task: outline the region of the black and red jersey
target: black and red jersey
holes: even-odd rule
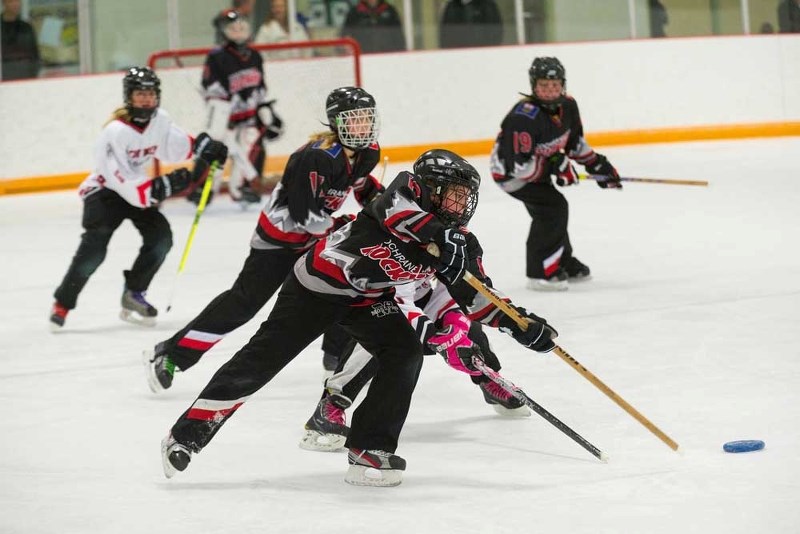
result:
[[[262,57],[257,51],[245,46],[241,47],[229,42],[224,46],[214,48],[206,58],[202,79],[202,84],[206,99],[219,99],[231,102],[229,128],[255,119],[258,106],[266,100],[267,89],[264,74]]]

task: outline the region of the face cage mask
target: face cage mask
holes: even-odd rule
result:
[[[358,108],[341,112],[336,117],[336,130],[340,144],[351,149],[364,149],[377,140],[380,127],[380,119],[375,107],[368,107],[366,108]]]
[[[434,191],[438,198],[435,204],[436,215],[442,222],[451,227],[457,227],[466,226],[473,216],[477,206],[478,200],[478,193],[477,189],[473,189],[460,182],[450,182],[443,185],[438,186]],[[461,186],[467,190],[462,194],[457,194],[449,203],[459,211],[451,211],[442,207],[449,188],[455,186]]]

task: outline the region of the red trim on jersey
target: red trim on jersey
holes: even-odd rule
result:
[[[195,139],[192,135],[188,135],[189,143],[189,150],[185,159],[191,159],[191,158],[193,154],[193,149],[195,141]]]
[[[334,279],[343,284],[349,285],[343,273],[343,271],[334,264],[325,260],[320,257],[320,253],[324,250],[327,240],[326,238],[318,242],[314,247],[312,254],[312,265],[315,270],[329,277]]]
[[[230,118],[230,122],[236,122],[248,119],[256,115],[256,110],[246,110],[239,112],[235,113],[231,113]]]
[[[259,218],[258,225],[269,237],[277,241],[285,242],[295,244],[302,244],[310,239],[310,235],[306,234],[284,232],[273,225],[264,212],[262,211]]]
[[[139,200],[142,205],[147,207],[148,203],[149,192],[152,185],[152,180],[148,180],[136,187],[139,195]]]
[[[412,229],[414,232],[418,232],[420,228],[429,223],[432,218],[433,218],[433,214],[428,214],[427,216],[423,218],[420,222],[413,226]]]
[[[403,219],[421,212],[418,211],[409,209],[410,210],[403,210],[385,219],[385,225],[390,228],[392,228],[395,226]],[[428,221],[432,215],[428,214],[428,216],[422,219],[420,223],[415,226],[418,227],[422,225]]]
[[[191,420],[214,421],[226,417],[240,407],[244,403],[242,402],[235,404],[232,408],[217,410],[210,410],[191,407],[188,412],[186,418]]]

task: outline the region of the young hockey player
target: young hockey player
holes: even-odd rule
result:
[[[379,121],[374,98],[362,88],[342,87],[332,91],[325,101],[330,130],[317,133],[290,157],[283,176],[273,192],[270,201],[261,213],[250,243],[251,250],[233,286],[212,300],[196,318],[170,338],[156,345],[152,351],[145,351],[149,386],[155,393],[171,387],[176,368],[184,372],[197,363],[202,356],[226,335],[253,318],[283,283],[296,260],[322,237],[351,220],[351,215],[331,216],[340,208],[351,191],[360,205],[365,205],[382,191],[380,183],[370,174],[380,159],[380,147],[376,141],[379,131]],[[339,354],[338,344],[349,337],[332,333],[336,339],[323,341],[324,350]]]
[[[494,180],[506,192],[523,202],[532,219],[526,245],[526,273],[529,289],[554,291],[568,290],[568,281],[579,281],[590,279],[590,269],[574,256],[568,233],[568,201],[552,184],[551,175],[555,175],[558,186],[578,184],[578,176],[570,160],[580,163],[592,174],[598,175],[597,184],[602,188],[622,188],[617,171],[604,156],[594,151],[585,140],[577,103],[573,97],[567,95],[565,69],[558,59],[553,57],[538,57],[533,60],[529,73],[532,94],[524,96],[504,118],[491,157],[491,167]]]
[[[475,321],[504,328],[521,344],[536,351],[552,351],[555,331],[540,318],[525,312],[530,322],[525,331],[462,280],[469,261],[465,235],[458,229],[468,223],[477,205],[480,176],[462,157],[445,150],[432,150],[422,154],[414,165],[414,172],[401,172],[382,195],[362,210],[354,221],[316,243],[314,247],[297,261],[283,285],[271,314],[248,343],[222,366],[161,443],[163,469],[168,478],[187,468],[193,454],[199,453],[240,406],[331,325],[338,323],[380,362],[367,395],[354,414],[347,442],[349,467],[345,481],[354,485],[389,486],[400,484],[406,461],[394,454],[422,364],[422,350],[417,333],[395,303],[395,287],[436,274]],[[478,373],[472,366],[472,356],[481,353],[465,336],[469,321],[462,315],[449,314],[436,346],[451,367],[472,374]],[[441,253],[437,259],[426,252],[428,244],[435,243]]]
[[[154,324],[157,311],[145,298],[145,292],[172,245],[172,236],[169,224],[158,208],[160,202],[204,178],[211,163],[225,160],[227,152],[226,146],[203,133],[195,140],[173,123],[165,111],[159,108],[160,80],[152,70],[146,67],[132,67],[123,78],[123,107],[117,109],[103,130],[95,146],[95,170],[80,184],[79,193],[83,201],[82,225],[85,231],[66,275],[54,294],[55,300],[50,317],[51,328],[57,330],[63,327],[68,312],[76,307],[78,297],[90,277],[105,259],[108,244],[113,234],[124,220],[129,219],[143,237],[143,245],[131,269],[124,271],[125,285],[121,301],[121,319],[148,325]],[[151,179],[145,172],[153,158],[174,162],[187,160],[193,153],[197,156],[193,172],[180,168],[162,176]]]
[[[349,429],[346,425],[345,411],[376,373],[378,362],[365,350],[359,346],[352,354],[342,360],[332,376],[326,380],[322,397],[314,412],[305,425],[305,432],[299,446],[304,449],[330,452],[340,450],[344,445]],[[440,331],[463,315],[444,284],[438,284],[430,278],[396,287],[395,302],[418,334],[424,356],[436,353],[434,347],[441,343]],[[482,391],[485,400],[499,414],[506,417],[530,417],[530,410],[509,393],[482,374],[469,377]],[[501,369],[500,363],[490,346],[480,322],[466,319],[467,335],[470,341],[477,345],[486,364],[497,372]],[[467,243],[467,253],[470,260],[470,271],[479,272],[482,253],[474,234],[466,233]]]
[[[225,43],[211,51],[206,58],[202,79],[207,108],[206,130],[215,138],[223,140],[229,148],[232,164],[228,187],[231,195],[235,200],[245,203],[260,203],[260,180],[266,157],[266,142],[277,139],[283,132],[283,123],[273,109],[274,100],[268,100],[261,54],[247,45],[251,34],[249,22],[235,10],[229,10],[220,15],[219,26],[225,38]],[[194,202],[199,202],[201,190],[197,188],[187,197]]]

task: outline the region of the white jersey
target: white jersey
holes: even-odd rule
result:
[[[146,208],[156,203],[150,196],[151,179],[148,173],[149,165],[154,157],[167,162],[175,162],[184,161],[191,158],[193,141],[192,137],[174,124],[167,112],[159,108],[155,116],[149,122],[146,128],[142,129],[138,126],[120,119],[113,120],[105,126],[94,148],[95,166],[94,171],[80,184],[79,193],[83,199],[104,188],[113,190],[131,205],[141,208]]]
[[[395,287],[395,299],[400,309],[416,332],[424,348],[427,340],[436,330],[434,322],[442,317],[446,311],[459,309],[457,304],[448,291],[446,285],[437,282],[434,277],[401,285]]]

